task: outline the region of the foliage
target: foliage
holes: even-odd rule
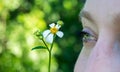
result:
[[[73,72],[75,62],[79,53],[81,49],[82,44],[81,42],[79,33],[82,28],[81,24],[79,21],[79,17],[78,19],[79,12],[84,4],[83,1],[77,0],[0,0],[0,72],[47,72],[46,67],[48,63],[47,58],[49,57],[45,54],[47,53],[43,48],[43,51],[31,51],[31,48],[37,46],[41,44],[42,46],[42,42],[37,40],[37,38],[35,38],[33,33],[38,29],[42,30],[42,31],[46,29],[48,25],[46,25],[55,22],[59,21],[57,20],[61,20],[65,23],[64,24],[62,28],[62,31],[64,31],[65,36],[61,39],[58,38],[53,49],[52,56],[52,72]]]

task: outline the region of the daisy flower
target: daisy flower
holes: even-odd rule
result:
[[[55,23],[53,23],[49,25],[50,27],[50,29],[49,30],[45,30],[43,33],[43,37],[45,38],[46,42],[51,43],[53,42],[54,35],[56,35],[61,38],[62,38],[64,34],[62,33],[64,32],[60,31],[59,30],[61,26],[62,25],[56,24],[55,26]]]

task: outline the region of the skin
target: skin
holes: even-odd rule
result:
[[[84,7],[83,8],[80,14],[80,16],[83,26],[83,30],[85,29],[92,34],[93,38],[97,39],[95,40],[93,39],[86,42],[83,41],[83,47],[81,52],[76,63],[75,67],[74,72],[120,72],[120,0],[87,0]]]

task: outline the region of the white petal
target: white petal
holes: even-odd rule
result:
[[[49,25],[52,29],[55,25],[55,23],[53,23]]]
[[[59,29],[61,26],[57,24],[55,27],[55,28]]]
[[[53,42],[53,37],[54,35],[53,34],[49,34],[46,38],[46,42],[51,43]]]
[[[43,37],[46,38],[50,32],[50,30],[45,30],[43,33]]]
[[[62,38],[64,34],[63,33],[62,31],[59,31],[56,33],[58,37]]]

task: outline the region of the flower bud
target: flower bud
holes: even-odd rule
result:
[[[39,39],[43,39],[43,37],[42,33],[38,30],[34,33]]]
[[[64,23],[64,22],[60,20],[56,22],[58,23],[57,24],[61,25],[61,27]]]

